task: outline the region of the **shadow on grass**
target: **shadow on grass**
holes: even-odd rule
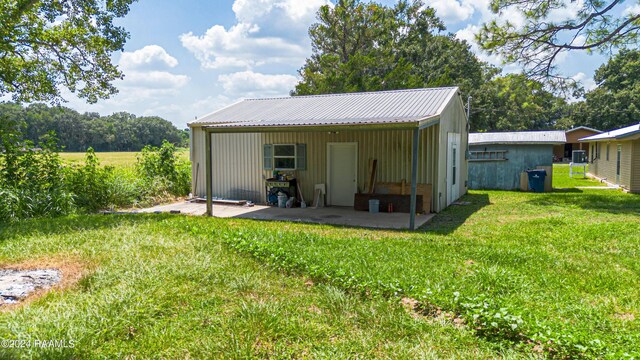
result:
[[[490,204],[489,195],[487,194],[472,194],[468,193],[455,202],[461,205],[451,205],[443,211],[439,213],[429,222],[419,229],[428,232],[440,234],[448,234],[454,231],[460,226],[464,224],[470,216]]]
[[[619,214],[633,214],[640,215],[640,195],[628,194],[624,194],[614,190],[594,190],[591,192],[580,192],[568,191],[567,192],[555,191],[546,195],[526,202],[532,204],[539,206],[576,206],[586,210],[608,213]]]
[[[38,235],[47,236],[65,233],[86,231],[112,228],[123,225],[130,225],[147,222],[151,220],[158,220],[166,218],[171,215],[145,214],[138,214],[134,215],[76,215],[53,218],[39,218],[24,220],[11,223],[6,223],[0,222],[0,244],[22,237],[26,237]]]

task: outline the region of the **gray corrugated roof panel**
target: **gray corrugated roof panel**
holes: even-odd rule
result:
[[[566,143],[566,136],[564,131],[524,131],[520,132],[499,132],[477,133],[469,133],[469,144],[472,145],[499,144],[561,144]]]
[[[592,128],[584,126],[579,126],[565,131],[568,133],[580,130],[587,130],[592,131],[598,133],[602,133],[602,131]]]
[[[400,90],[375,92],[286,97],[244,100],[207,115],[189,124],[191,126],[209,125],[215,127],[282,126],[342,125],[376,124],[412,122],[439,115],[452,98],[458,93],[458,87]]]
[[[635,135],[640,135],[640,124],[635,124],[637,125],[633,125],[619,129],[618,129],[579,139],[580,142],[587,141],[594,141],[612,139],[625,139],[631,137]]]

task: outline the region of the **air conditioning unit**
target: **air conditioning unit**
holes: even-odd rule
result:
[[[573,151],[572,152],[572,163],[577,164],[583,163],[587,163],[587,159],[586,152],[585,150],[575,150]]]

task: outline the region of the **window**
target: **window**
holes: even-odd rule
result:
[[[606,161],[609,161],[610,145],[611,144],[607,144],[606,147]]]
[[[296,170],[296,149],[295,145],[291,144],[273,144],[274,154],[274,165],[276,170]]]
[[[264,157],[263,165],[265,170],[302,170],[306,169],[306,144],[265,144],[263,153]]]
[[[503,161],[508,160],[506,157],[507,150],[493,150],[489,151],[485,150],[486,151],[469,151],[469,161]]]

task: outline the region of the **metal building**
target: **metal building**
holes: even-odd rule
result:
[[[552,177],[553,153],[554,146],[561,145],[566,142],[565,131],[531,131],[527,132],[511,132],[473,133],[469,134],[469,189],[490,189],[513,190],[520,188],[521,173],[526,170],[544,167],[548,173],[548,184],[551,184]]]
[[[326,184],[326,204],[337,206],[353,206],[355,193],[366,191],[370,179],[372,159],[377,161],[376,182],[405,182],[409,184],[429,184],[431,189],[431,210],[438,212],[466,193],[467,167],[465,156],[467,144],[467,121],[463,104],[457,87],[439,88],[257,99],[245,100],[207,115],[189,124],[192,131],[191,156],[193,175],[193,193],[202,196],[251,200],[257,203],[266,203],[265,181],[272,176],[274,170],[289,174],[297,179],[305,199],[314,199],[315,184]],[[415,187],[411,186],[412,202],[415,203]]]

